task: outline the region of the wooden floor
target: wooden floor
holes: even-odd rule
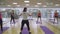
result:
[[[60,34],[60,29],[57,28],[53,26],[49,23],[45,22],[47,21],[42,21],[42,24],[35,22],[37,21],[32,20],[28,21],[30,22],[30,30],[31,34]],[[21,22],[22,21],[18,22],[14,25],[15,24],[10,24],[10,26],[2,33],[5,34],[20,34],[21,30],[20,31],[21,26]],[[25,24],[24,27],[25,28],[27,29]],[[24,31],[25,33],[24,34],[28,33],[25,31]],[[9,24],[8,23],[8,25],[9,25]]]

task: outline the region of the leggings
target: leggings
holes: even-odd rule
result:
[[[28,31],[30,31],[29,22],[28,20],[22,20],[21,27],[21,32],[23,29],[24,24],[26,24],[28,29]]]
[[[12,19],[15,25],[15,21],[14,18],[11,18],[10,22],[12,22]]]
[[[2,19],[0,21],[1,30],[3,30],[3,26]]]

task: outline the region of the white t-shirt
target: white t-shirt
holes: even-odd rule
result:
[[[28,19],[28,15],[30,15],[26,12],[23,12],[22,14],[23,20],[27,20]]]

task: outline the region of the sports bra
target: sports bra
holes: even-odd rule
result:
[[[58,16],[58,13],[54,13],[54,16]]]
[[[38,16],[41,16],[41,13],[38,13]]]

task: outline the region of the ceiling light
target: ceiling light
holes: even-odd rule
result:
[[[47,5],[53,5],[52,1],[51,3],[46,2]]]
[[[43,3],[36,3],[41,5]]]
[[[31,1],[24,1],[25,3],[29,3]]]
[[[55,6],[60,6],[59,4],[55,4]]]
[[[35,7],[38,7],[38,5],[35,5]]]
[[[17,7],[20,7],[20,5],[17,5]]]
[[[6,5],[10,7],[12,5]]]
[[[12,4],[16,4],[18,3],[14,3]]]
[[[48,7],[45,5],[43,5],[43,7]]]
[[[26,6],[29,6],[29,4],[26,4]]]

